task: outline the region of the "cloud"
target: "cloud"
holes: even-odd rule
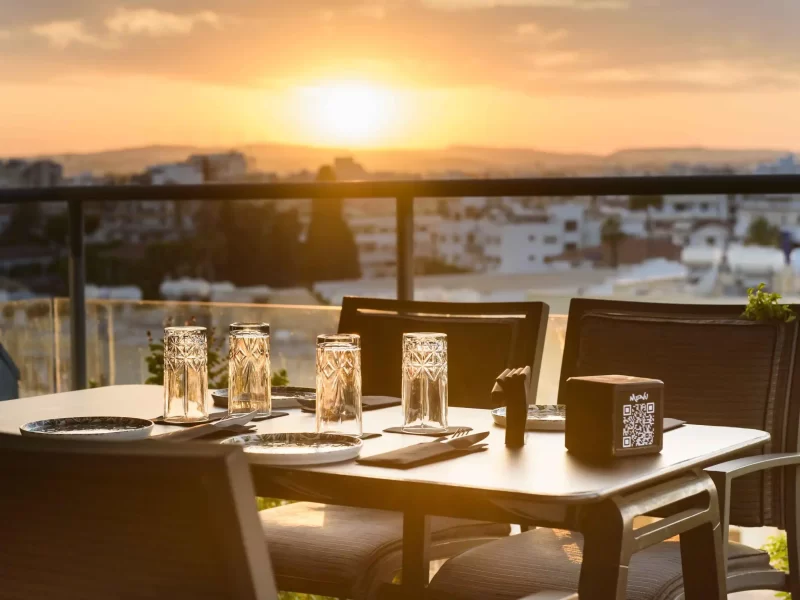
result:
[[[525,41],[534,40],[539,43],[545,45],[551,44],[564,38],[569,34],[565,28],[548,31],[543,28],[536,22],[527,22],[517,25],[516,30],[516,34]]]
[[[629,7],[629,2],[625,0],[422,0],[425,5],[435,9],[452,10],[488,9],[502,7],[550,8],[561,9],[569,9],[586,11],[603,10],[623,10]]]
[[[55,21],[38,25],[31,27],[31,32],[35,35],[43,38],[48,41],[49,45],[58,49],[64,49],[74,44],[92,46],[100,48],[109,46],[109,41],[88,33],[85,28],[84,23],[80,20],[67,20],[65,21]]]
[[[119,8],[114,15],[105,20],[105,25],[110,32],[121,35],[146,35],[154,37],[174,35],[186,35],[192,32],[196,25],[207,25],[219,28],[221,20],[219,16],[214,12],[206,10],[190,14],[177,14],[150,8],[133,9]]]
[[[578,52],[565,51],[560,52],[550,52],[538,53],[530,57],[530,62],[532,66],[538,69],[554,69],[568,65],[572,65],[580,61],[580,56]]]

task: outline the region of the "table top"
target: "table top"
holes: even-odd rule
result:
[[[504,442],[505,430],[494,425],[489,411],[450,407],[449,424],[459,426],[470,426],[476,431],[490,431],[487,451],[407,470],[400,470],[361,465],[352,461],[314,467],[279,468],[253,465],[254,476],[287,475],[287,471],[303,472],[308,483],[318,473],[320,480],[363,481],[420,484],[458,490],[467,488],[506,498],[513,497],[540,502],[567,504],[590,503],[697,468],[716,464],[769,441],[769,433],[750,429],[688,425],[664,434],[664,447],[660,454],[623,458],[601,465],[588,463],[565,451],[563,432],[526,432],[526,446],[521,449],[508,449]],[[31,421],[57,417],[107,415],[152,418],[162,413],[164,389],[160,386],[129,385],[100,388],[0,402],[0,432],[17,434],[21,425]],[[257,423],[258,433],[314,431],[315,416],[292,408],[290,415]],[[364,441],[363,457],[430,440],[418,436],[384,433],[381,437]],[[363,413],[364,432],[377,432],[402,423],[400,407],[393,407]],[[177,427],[156,425],[153,435],[170,431]]]

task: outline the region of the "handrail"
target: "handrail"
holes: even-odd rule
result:
[[[568,177],[512,179],[428,179],[397,181],[365,181],[290,183],[214,183],[194,185],[137,185],[34,188],[0,188],[0,204],[27,201],[59,202],[82,201],[265,199],[269,200],[323,198],[380,198],[540,196],[685,195],[722,194],[779,194],[800,193],[800,175],[700,175],[694,176]]]
[[[800,175],[700,175],[692,176],[568,177],[510,179],[426,179],[399,181],[365,181],[290,183],[215,183],[196,185],[138,185],[0,189],[0,204],[27,202],[66,202],[69,206],[69,275],[71,307],[71,377],[73,389],[86,388],[86,331],[85,327],[84,202],[224,200],[271,200],[345,198],[394,199],[396,204],[397,268],[397,297],[402,300],[413,300],[414,231],[413,202],[415,198],[496,197],[543,197],[738,194],[800,194]]]

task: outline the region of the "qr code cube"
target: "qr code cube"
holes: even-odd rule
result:
[[[648,446],[654,444],[655,434],[655,403],[630,404],[625,404],[622,411],[623,415],[622,420],[623,427],[622,434],[622,442],[624,448]]]

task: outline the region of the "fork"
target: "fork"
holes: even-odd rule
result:
[[[467,427],[460,427],[455,430],[455,432],[449,436],[444,436],[440,437],[435,440],[436,442],[440,442],[452,440],[466,435],[470,433],[471,429]]]

